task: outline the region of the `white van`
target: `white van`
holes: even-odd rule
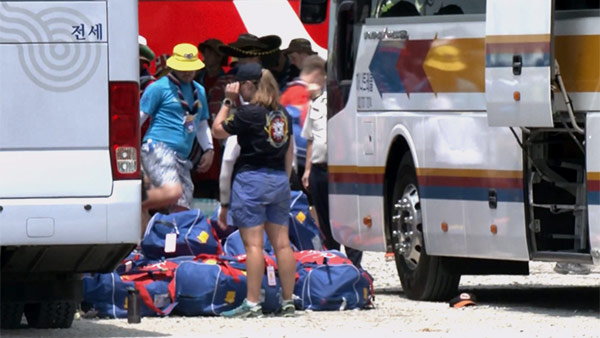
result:
[[[134,248],[140,237],[141,191],[139,156],[138,25],[137,0],[42,1],[0,1],[0,219],[2,328],[19,327],[23,312],[30,326],[42,328],[70,327],[77,303],[82,297],[81,274],[85,272],[109,272]]]

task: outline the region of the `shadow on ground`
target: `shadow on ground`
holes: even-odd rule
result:
[[[502,307],[506,310],[520,312],[524,311],[547,314],[551,312],[563,316],[591,316],[600,317],[600,286],[529,286],[517,285],[513,286],[501,285],[488,285],[473,287],[460,287],[459,292],[470,292],[476,296],[478,304],[495,307]],[[375,288],[375,295],[397,295],[406,298],[401,287]]]
[[[106,321],[93,320],[87,319],[74,320],[71,329],[35,329],[23,324],[20,329],[12,330],[0,330],[0,337],[68,337],[115,337],[166,337],[170,335],[144,330],[139,330],[135,328],[135,323],[126,328],[113,325]],[[121,321],[126,321],[126,319],[115,319]]]

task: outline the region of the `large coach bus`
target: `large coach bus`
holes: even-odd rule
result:
[[[600,13],[598,1],[506,0],[335,0],[331,2],[328,71],[328,159],[331,226],[336,240],[362,250],[393,252],[404,293],[412,300],[443,300],[455,295],[462,274],[527,274],[529,260],[600,264]]]
[[[71,0],[37,1],[19,0],[15,1],[0,1],[0,164],[0,311],[2,328],[19,328],[24,313],[30,328],[66,328],[71,326],[78,303],[83,297],[81,277],[84,272],[111,272],[139,242],[141,227],[141,182],[139,158],[139,113],[137,0]]]

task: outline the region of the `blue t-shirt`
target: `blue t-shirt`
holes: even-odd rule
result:
[[[184,125],[185,113],[179,99],[177,92],[177,87],[166,75],[146,88],[140,102],[140,110],[152,117],[151,123],[144,137],[144,142],[150,140],[162,142],[178,153],[181,157],[186,158],[189,156],[193,145],[193,141],[200,122],[209,118],[208,106],[204,87],[193,81],[193,85],[198,89],[198,99],[200,103],[194,122],[194,132],[188,132]],[[181,83],[181,89],[186,101],[191,106],[194,101],[193,88],[191,83]]]

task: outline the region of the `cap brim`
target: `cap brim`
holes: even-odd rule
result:
[[[166,63],[169,68],[180,71],[194,71],[202,69],[205,65],[204,64],[201,60],[189,61],[180,61],[175,58],[176,57],[170,56]]]
[[[453,305],[453,308],[459,308],[467,306],[476,305],[476,303],[474,301],[470,300],[462,300]]]

